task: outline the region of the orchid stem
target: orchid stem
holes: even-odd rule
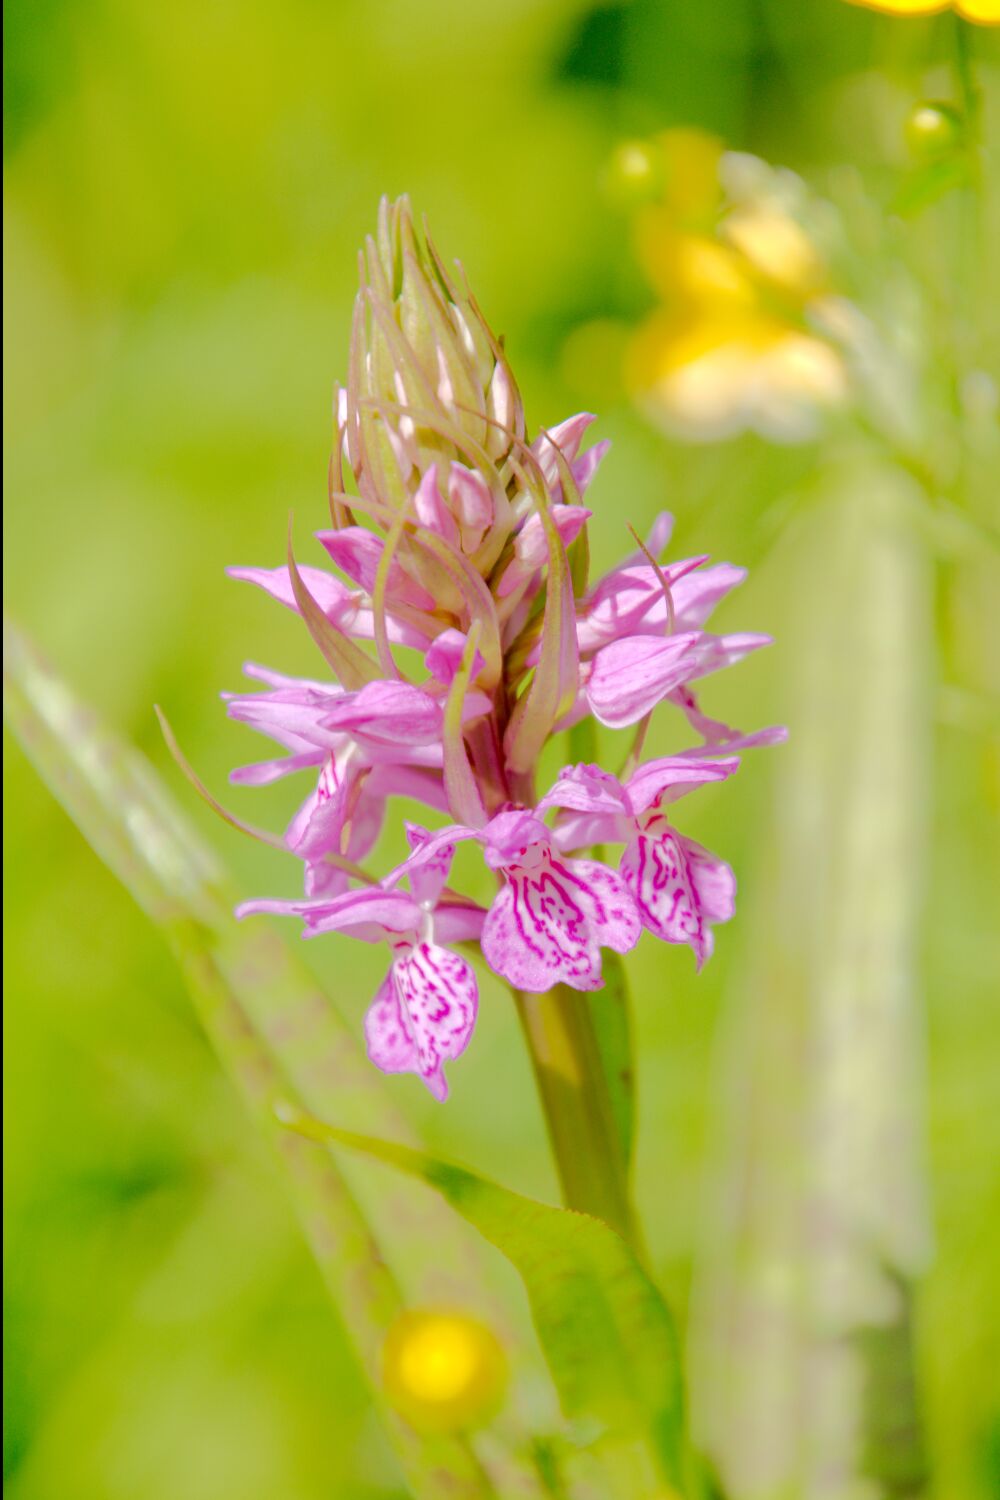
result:
[[[644,1250],[631,1202],[628,1163],[615,1117],[592,1015],[592,997],[560,986],[540,995],[513,991],[532,1064],[566,1207],[603,1219],[643,1258]]]

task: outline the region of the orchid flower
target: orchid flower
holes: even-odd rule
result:
[[[650,761],[639,767],[625,784],[593,764],[566,767],[550,792],[539,802],[539,809],[561,808],[572,814],[561,819],[556,836],[561,848],[618,842],[625,843],[620,872],[643,926],[665,942],[691,944],[700,968],[712,951],[711,923],[728,921],[735,909],[735,878],[729,866],[677,832],[665,812],[667,806],[698,787],[730,777],[738,768],[738,758],[694,759],[683,755]]]
[[[709,633],[710,613],[745,577],[744,569],[701,556],[659,564],[673,518],[658,516],[646,545],[591,586],[588,579],[587,507],[581,502],[609,445],[583,446],[595,417],[583,412],[527,438],[522,401],[503,349],[465,287],[416,228],[404,200],[382,205],[377,234],[364,249],[346,383],[336,396],[337,435],[330,471],[331,527],[315,534],[336,574],[288,559],[284,566],[230,569],[300,616],[327,665],[315,678],[291,678],[252,664],[247,670],[260,689],[228,696],[228,714],[276,741],[282,754],[233,772],[235,781],[260,785],[299,772],[315,778],[283,839],[304,866],[305,899],[247,902],[240,915],[267,911],[300,917],[307,937],[335,933],[390,945],[390,969],[364,1021],[369,1056],[384,1072],[414,1071],[439,1100],[448,1093],[443,1067],[469,1045],[479,1001],[474,969],[455,942],[477,944],[487,966],[519,993],[601,988],[603,949],[628,953],[646,930],[667,943],[690,943],[700,966],[712,950],[712,925],[733,915],[735,882],[729,867],[673,828],[665,809],[687,790],[728,779],[739,763],[732,751],[784,737],[777,727],[746,734],[704,714],[690,685],[767,644],[765,635]],[[628,759],[634,765],[650,715],[667,702],[699,740],[677,755],[637,765],[622,782],[597,766],[567,767],[544,797],[534,787],[538,759],[554,735],[589,714],[610,730],[633,729]],[[398,798],[414,799],[449,820],[436,831],[407,824],[410,855],[383,877],[364,867]],[[458,842],[475,846],[498,886],[488,910],[446,886]],[[616,842],[625,848],[617,871],[588,851]]]
[[[473,968],[447,943],[480,938],[486,911],[472,902],[442,899],[454,848],[436,841],[429,855],[414,860],[408,870],[411,892],[385,885],[344,892],[330,898],[299,902],[267,901],[247,902],[237,910],[240,917],[266,911],[303,917],[309,937],[339,930],[366,942],[386,941],[393,955],[389,970],[365,1017],[365,1034],[370,1058],[383,1072],[416,1072],[436,1099],[444,1101],[449,1091],[442,1064],[462,1054],[471,1037],[478,1008],[478,986]],[[418,853],[428,837],[426,831],[410,824],[407,832]]]

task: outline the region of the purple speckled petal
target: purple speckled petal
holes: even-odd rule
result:
[[[410,1023],[394,981],[394,972],[392,968],[379,989],[365,1017],[365,1032],[368,1057],[379,1069],[386,1073],[419,1072],[418,1054]]]
[[[545,849],[534,849],[529,865],[511,867],[507,883],[492,905],[482,930],[482,953],[491,967],[512,985],[528,992],[541,993],[560,983],[579,990],[598,989],[602,983],[600,944],[625,952],[636,943],[641,929],[632,898],[619,876],[592,861],[563,861]]]
[[[635,899],[644,926],[666,942],[691,944],[700,968],[712,952],[713,940],[709,922],[728,920],[734,908],[735,880],[729,867],[675,832],[665,818],[653,817],[625,848],[620,869]]]
[[[577,882],[581,897],[589,904],[591,930],[598,944],[621,954],[629,951],[638,943],[642,925],[632,895],[620,874],[598,861],[586,859],[571,859],[561,862],[569,877]]]
[[[474,1028],[478,1006],[478,987],[473,969],[459,954],[433,943],[423,942],[401,951],[367,1015],[365,1027],[369,1058],[386,1072],[415,1071],[437,1099],[444,1101],[449,1090],[443,1071],[444,1062],[460,1055],[466,1049]]]

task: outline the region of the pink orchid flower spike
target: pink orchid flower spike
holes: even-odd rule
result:
[[[285,566],[230,569],[300,617],[325,665],[314,678],[297,678],[249,665],[257,690],[228,696],[228,714],[277,743],[277,754],[233,772],[234,782],[262,786],[299,773],[310,779],[283,841],[301,864],[305,899],[253,901],[240,910],[299,916],[309,937],[335,932],[390,947],[389,970],[363,1022],[369,1056],[382,1071],[416,1073],[437,1099],[447,1097],[445,1066],[469,1046],[478,1007],[477,979],[462,943],[478,944],[483,961],[512,988],[531,996],[559,986],[589,992],[603,985],[604,950],[627,954],[646,930],[664,942],[690,945],[700,967],[712,951],[713,926],[733,916],[736,883],[730,867],[674,828],[671,804],[690,790],[732,776],[738,751],[784,738],[777,726],[745,735],[704,711],[691,686],[769,643],[763,634],[708,632],[708,618],[746,576],[743,568],[699,556],[659,563],[674,523],[666,512],[655,519],[646,544],[591,583],[588,530],[607,442],[587,443],[595,417],[583,412],[531,435],[502,342],[489,329],[461,274],[453,276],[400,202],[381,206],[377,236],[365,242],[346,381],[338,390],[328,498],[332,528],[315,533],[328,566],[297,565],[289,546]],[[637,757],[652,715],[664,702],[679,710],[678,723],[700,743],[639,765],[622,781],[595,765],[567,766],[546,796],[537,796],[536,771],[556,735],[589,716],[608,733],[632,731],[616,755]],[[409,856],[386,876],[374,868],[381,833],[399,819],[399,799],[418,803],[449,823],[432,831],[408,823]],[[497,887],[488,910],[448,886],[456,843],[476,847]],[[624,847],[617,870],[591,854],[615,842]]]

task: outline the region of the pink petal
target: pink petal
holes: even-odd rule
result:
[[[459,546],[459,528],[439,488],[437,465],[432,464],[421,480],[413,499],[414,511],[419,522],[429,530],[442,537],[452,546]]]
[[[683,755],[661,758],[641,764],[626,785],[633,813],[643,813],[653,804],[666,805],[707,783],[722,780],[734,774],[739,767],[739,758],[694,759]]]
[[[632,636],[611,643],[597,653],[586,691],[589,704],[598,721],[617,729],[636,723],[654,708],[668,692],[689,678],[697,670],[694,650],[701,638],[697,632],[661,638]]]
[[[558,448],[570,465],[576,459],[584,433],[596,419],[591,413],[580,413],[562,421],[551,428],[542,431],[531,446],[531,450],[538,458],[549,488],[555,487],[559,480],[559,466],[553,449]]]
[[[632,835],[633,825],[631,819],[621,815],[615,815],[569,812],[560,815],[552,831],[553,844],[561,852],[581,850],[604,844],[627,842]]]
[[[545,850],[536,853],[530,866],[510,868],[508,882],[494,902],[484,924],[481,942],[483,955],[493,969],[515,987],[533,993],[544,992],[560,982],[578,990],[598,989],[602,983],[600,944],[625,952],[637,942],[641,928],[630,893],[617,875],[592,861],[562,861]]]
[[[454,843],[443,843],[433,837],[426,828],[414,823],[407,822],[405,826],[407,839],[413,852],[397,873],[408,878],[414,897],[421,906],[430,909],[434,907],[447,881],[454,855]]]
[[[713,942],[709,922],[727,920],[734,908],[735,880],[730,869],[696,845],[678,835],[664,818],[655,818],[626,846],[620,869],[635,899],[643,924],[665,942],[690,944],[695,953],[699,969],[712,952]]]
[[[299,571],[309,591],[327,616],[338,623],[344,613],[350,611],[354,604],[352,593],[339,579],[321,569],[303,565]],[[253,567],[230,567],[226,569],[227,575],[238,580],[252,583],[297,613],[298,609],[287,568],[284,566],[272,569]]]
[[[457,629],[449,628],[438,635],[425,654],[424,660],[426,668],[436,680],[445,686],[450,685],[460,667],[466,644],[466,635]],[[484,663],[482,656],[477,649],[474,654],[471,676],[473,681]]]
[[[310,749],[300,753],[236,768],[230,774],[229,779],[233,784],[256,785],[266,785],[295,772],[322,764],[323,752],[318,749]]]
[[[360,940],[371,942],[390,939],[397,934],[416,934],[424,916],[412,896],[400,890],[388,891],[377,885],[350,891],[333,900],[301,904],[300,912],[306,923],[308,936],[334,931],[343,931]]]
[[[494,520],[494,501],[489,489],[479,474],[460,463],[453,461],[450,468],[448,480],[448,498],[451,509],[460,527],[462,547],[467,554],[475,551],[481,543],[483,536]]]
[[[503,572],[495,591],[498,598],[505,598],[532,579],[549,561],[549,547],[541,517],[534,511],[527,518],[514,539],[514,557]],[[575,539],[592,513],[584,507],[576,505],[562,505],[551,508],[550,514],[564,546],[569,546]]]
[[[630,813],[630,805],[621,783],[611,774],[592,764],[578,764],[562,768],[554,786],[537,804],[537,812],[555,807],[596,814],[605,814],[612,817]]]
[[[325,720],[328,727],[394,745],[425,745],[439,742],[442,733],[443,713],[440,702],[421,689],[411,684],[395,680],[380,680],[368,684],[355,693],[347,694],[329,709]]]
[[[366,1017],[365,1028],[369,1056],[376,1065],[386,1072],[412,1071],[418,1073],[434,1096],[443,1102],[448,1092],[442,1064],[464,1052],[473,1033],[478,1007],[478,987],[472,967],[452,950],[423,941],[394,960],[388,980],[384,983]]]
[[[481,837],[484,844],[484,856],[487,864],[491,869],[502,870],[519,863],[528,850],[536,846],[547,847],[551,837],[549,831],[542,822],[529,811],[518,810],[501,813],[494,817],[482,831]]]
[[[350,526],[334,531],[325,531],[315,534],[336,565],[368,594],[373,593],[377,571],[385,545],[384,539],[361,526]],[[389,570],[388,593],[391,598],[419,609],[434,610],[435,602],[430,594],[409,578],[398,562],[393,561]]]
[[[361,604],[357,596],[338,579],[323,570],[303,565],[298,569],[310,592],[330,619],[351,636],[371,640],[374,636],[374,623],[371,609]],[[272,569],[254,568],[227,568],[227,574],[236,579],[253,583],[297,613],[298,609],[286,567]],[[387,619],[387,631],[391,643],[423,649],[430,638],[430,631],[421,629],[411,622],[399,622],[390,614]]]
[[[578,639],[581,652],[591,652],[623,636],[644,633],[651,617],[655,617],[656,623],[651,629],[661,634],[665,633],[666,607],[662,585],[656,571],[645,562],[634,562],[608,573],[594,588],[578,621]],[[661,570],[674,598],[683,581],[706,561],[705,555],[673,563]]]
[[[447,898],[438,903],[433,914],[433,930],[435,937],[448,944],[464,941],[479,941],[487,913],[485,909],[468,900],[453,901]]]
[[[600,464],[611,447],[610,440],[602,440],[591,447],[571,465],[571,470],[579,498],[583,498]],[[557,501],[562,499],[561,484],[553,493]]]

